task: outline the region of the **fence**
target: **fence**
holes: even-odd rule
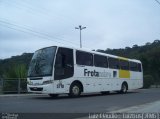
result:
[[[160,84],[156,84],[158,85],[151,85],[150,88],[160,88]]]
[[[14,93],[18,93],[18,94],[22,93],[26,93],[27,91],[27,79],[25,78],[6,78],[8,79],[1,78],[0,81],[0,94]]]

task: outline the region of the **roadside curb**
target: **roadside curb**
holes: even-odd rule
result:
[[[0,98],[3,97],[17,97],[30,96],[46,96],[48,94],[2,94],[1,96],[0,94]]]

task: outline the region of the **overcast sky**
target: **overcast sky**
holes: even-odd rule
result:
[[[81,25],[87,27],[86,29],[82,30],[82,38],[83,48],[91,50],[94,49],[120,48],[131,47],[135,44],[139,45],[143,45],[147,42],[152,42],[156,39],[160,39],[160,4],[154,0],[0,0],[0,59],[2,59],[17,55],[20,55],[25,52],[32,52],[43,47],[55,45],[63,45],[73,47],[79,47],[79,30],[76,30],[75,27]]]

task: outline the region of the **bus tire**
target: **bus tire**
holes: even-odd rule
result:
[[[49,94],[49,96],[53,98],[58,97],[58,94]]]
[[[124,84],[123,82],[121,88],[120,93],[124,94],[127,93],[128,88],[127,83],[124,82]]]
[[[82,87],[81,86],[79,83],[73,83],[70,88],[70,91],[69,96],[72,97],[79,97],[82,91]]]

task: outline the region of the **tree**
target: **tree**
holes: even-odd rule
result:
[[[19,79],[24,78],[28,77],[27,76],[27,69],[25,65],[26,64],[17,64],[19,65],[15,65],[11,67],[10,68],[8,72],[7,71],[5,76],[7,77],[5,78],[21,78]]]
[[[138,48],[138,45],[136,43],[135,46],[134,44],[132,48]]]
[[[154,80],[152,76],[150,75],[145,75],[144,78],[144,84],[143,88],[150,88],[151,85],[154,84]]]
[[[152,45],[150,44],[152,43],[148,42],[144,45],[148,46],[146,45]]]
[[[15,73],[18,79],[19,78],[26,78],[27,76],[27,70],[25,65],[24,64],[20,64],[14,67]]]

